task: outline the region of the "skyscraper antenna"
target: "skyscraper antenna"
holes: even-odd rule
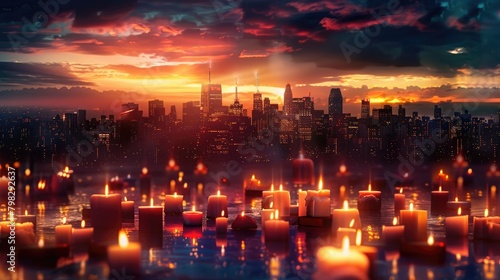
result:
[[[255,72],[256,84],[256,92],[259,93],[258,82],[258,71]]]
[[[208,75],[208,79],[210,85],[211,83],[211,67],[212,61],[211,63],[211,58],[209,58],[209,62]]]

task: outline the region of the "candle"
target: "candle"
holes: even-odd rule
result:
[[[116,242],[116,237],[122,225],[121,218],[122,213],[121,210],[121,198],[119,194],[109,194],[109,187],[106,185],[104,194],[94,194],[90,196],[91,214],[91,222],[94,229],[94,239],[97,243],[108,242]]]
[[[302,217],[307,215],[306,200],[307,192],[305,191],[299,190],[298,193],[298,216],[301,217]]]
[[[282,217],[289,217],[290,215],[290,192],[285,190],[283,190],[283,186],[281,184],[279,189],[280,190],[278,190],[274,192],[273,197],[274,209],[278,209],[281,216]],[[281,217],[275,217],[278,219]]]
[[[362,241],[362,234],[361,230],[358,229],[356,232],[355,244],[356,246],[354,249],[363,254],[368,258],[369,262],[369,279],[376,279],[377,277],[376,268],[376,264],[378,251],[376,247],[370,246],[363,246],[361,245]]]
[[[344,237],[348,237],[350,241],[350,245],[354,245],[355,243],[356,236],[357,230],[353,228],[347,228],[341,227],[337,229],[336,237],[339,244],[342,244],[342,242],[344,239]]]
[[[271,199],[274,194],[274,184],[271,184],[271,189],[268,191],[263,191],[262,194],[262,198],[263,202],[265,200],[270,202],[269,200],[273,201],[268,197],[271,197]],[[270,204],[264,205],[264,202],[262,208],[270,208],[266,206]],[[265,206],[267,207],[264,207]]]
[[[441,263],[445,262],[446,258],[446,248],[443,242],[439,242],[435,243],[434,239],[432,234],[427,238],[427,242],[422,242],[402,243],[400,250],[403,256],[415,257],[424,262]]]
[[[185,211],[182,213],[184,224],[184,226],[202,226],[202,219],[203,213],[198,211],[195,211],[195,207],[193,204],[192,209],[192,211]]]
[[[73,228],[72,231],[72,238],[74,251],[88,251],[93,235],[93,228],[90,227],[88,228],[85,227],[85,220],[81,220],[81,228]]]
[[[122,222],[127,223],[134,223],[135,212],[134,211],[135,204],[134,201],[129,201],[128,202],[127,197],[124,197],[124,201],[121,201],[121,202]]]
[[[500,223],[490,222],[487,223],[488,229],[488,239],[494,241],[500,241]]]
[[[8,203],[9,181],[10,182],[6,176],[2,176],[1,178],[0,176],[0,205],[7,205]]]
[[[399,193],[394,194],[394,209],[395,213],[399,215],[399,211],[405,209],[405,196],[403,193],[403,189],[401,186]]]
[[[140,191],[141,195],[145,195],[148,197],[150,196],[151,188],[151,177],[148,172],[148,168],[144,167],[143,167],[141,171],[141,174],[139,180]]]
[[[400,210],[400,224],[405,226],[405,231],[404,238],[406,242],[425,241],[427,237],[427,211],[423,210],[413,210],[413,203],[410,203],[410,210]]]
[[[488,223],[500,223],[500,217],[489,217],[489,210],[485,209],[484,213],[484,217],[474,217],[473,222],[473,237],[476,239],[487,239],[488,237]]]
[[[386,246],[395,247],[399,247],[399,246],[402,242],[404,238],[404,232],[405,226],[403,225],[398,225],[398,218],[394,217],[392,226],[387,226],[383,225],[382,228],[382,238]]]
[[[262,209],[261,212],[261,220],[262,230],[265,230],[265,223],[266,221],[271,219],[271,215],[273,214],[275,210],[274,209]],[[272,208],[273,204],[271,204],[271,208]]]
[[[114,176],[116,177],[111,178],[109,182],[109,188],[112,190],[122,190],[124,185],[124,183],[122,179],[121,180],[118,176]]]
[[[145,245],[147,247],[161,247],[163,239],[163,210],[161,206],[154,206],[154,201],[151,197],[149,206],[139,206],[139,237],[140,243]]]
[[[27,264],[31,266],[38,266],[55,267],[57,263],[60,258],[69,256],[69,249],[68,245],[64,244],[45,244],[43,238],[39,238],[38,244],[26,247],[19,248],[18,252],[19,262],[22,264]]]
[[[219,214],[223,211],[225,212],[227,218],[228,209],[227,208],[227,196],[223,195],[220,194],[220,190],[218,190],[216,195],[210,195],[208,199],[207,212],[207,216],[205,216],[209,219],[212,219],[217,218]]]
[[[265,221],[265,225],[264,236],[266,242],[272,241],[273,242],[288,242],[289,238],[289,223],[286,221],[278,220],[279,214],[279,210],[276,209],[274,213],[272,213],[269,220]]]
[[[358,209],[361,210],[376,210],[380,211],[381,207],[381,192],[379,191],[373,191],[371,187],[371,184],[368,185],[368,190],[360,191],[359,190],[358,197]]]
[[[36,230],[37,222],[36,215],[29,215],[27,210],[26,209],[24,215],[21,215],[17,216],[17,221],[18,219],[19,223],[24,223],[29,222],[33,224],[33,229],[36,234]]]
[[[307,216],[312,217],[330,217],[331,213],[330,204],[331,206],[330,199],[330,190],[323,190],[323,182],[320,178],[318,185],[318,191],[310,190],[307,191],[306,201],[307,211]]]
[[[29,246],[35,244],[36,240],[35,239],[35,234],[33,229],[33,225],[31,222],[21,223],[15,223],[13,214],[11,214],[10,221],[6,221],[0,222],[0,237],[5,240],[2,241],[7,248],[11,245],[15,245],[10,243],[12,239],[7,239],[8,237],[15,236],[15,244],[17,248]]]
[[[141,271],[141,246],[139,243],[131,242],[129,243],[128,237],[124,231],[119,231],[118,245],[112,245],[108,248],[107,253],[107,257],[109,266],[111,272],[116,271],[123,274],[133,278],[140,277]]]
[[[292,180],[294,184],[301,185],[314,185],[314,162],[310,159],[304,158],[303,154],[299,154],[299,158],[292,160]]]
[[[257,229],[257,225],[255,221],[252,217],[245,215],[244,211],[242,211],[241,215],[238,215],[235,219],[231,225],[232,229],[235,230],[255,230]]]
[[[360,229],[361,228],[361,224],[360,217],[358,209],[349,209],[347,200],[346,202],[345,200],[343,204],[343,209],[335,209],[333,210],[332,221],[332,232],[337,232],[338,227],[349,227],[349,224],[350,226],[352,220],[354,220],[354,224],[353,224],[352,228],[356,229]]]
[[[164,211],[166,215],[181,215],[183,211],[183,195],[179,195],[178,196],[176,192],[172,195],[165,195],[164,207]]]
[[[462,215],[461,208],[459,207],[457,211],[458,215],[450,217],[446,217],[445,222],[445,227],[446,237],[449,238],[460,238],[467,237],[468,235],[468,215]]]
[[[439,190],[437,191],[432,191],[431,194],[431,213],[434,214],[442,214],[446,213],[446,206],[449,199],[449,192],[447,191],[443,191],[441,186],[439,186]]]
[[[228,217],[227,219],[224,215],[224,209],[221,213],[221,216],[216,218],[216,233],[219,234],[223,234],[227,233]]]
[[[316,254],[317,264],[317,271],[313,279],[368,279],[369,261],[366,256],[355,249],[355,247],[350,248],[350,241],[348,237],[344,237],[341,249],[330,246],[326,246],[319,248]]]
[[[68,246],[72,244],[72,226],[68,224],[66,224],[66,217],[62,217],[62,225],[59,225],[55,227],[55,236],[56,244],[64,244],[68,245]]]
[[[460,208],[461,208],[462,213],[466,214],[470,214],[471,202],[469,201],[459,201],[457,196],[454,201],[448,201],[447,204],[448,213],[451,214],[457,213],[459,207]]]

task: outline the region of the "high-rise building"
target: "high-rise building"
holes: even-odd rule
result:
[[[260,111],[264,110],[263,109],[262,93],[257,92],[253,94],[253,110]]]
[[[236,76],[235,91],[235,98],[233,104],[231,104],[228,110],[228,113],[231,115],[243,116],[243,104],[240,103],[238,97],[238,83],[237,78]]]
[[[84,129],[86,121],[86,110],[78,110],[77,115],[77,124],[79,129]]]
[[[156,99],[148,102],[148,114],[149,118],[154,118],[155,115],[156,117],[155,110],[158,108],[164,108],[164,103],[162,100],[158,100]]]
[[[203,84],[201,91],[201,105],[203,118],[205,119],[212,114],[224,111],[223,110],[222,101],[222,97],[221,84],[212,84],[211,77],[211,64],[210,62],[208,76],[209,74],[208,84]]]
[[[442,115],[441,116],[442,112],[441,108],[437,105],[435,105],[434,108],[434,119],[439,119],[443,116]]]
[[[199,101],[192,101],[184,103],[183,102],[182,119],[182,120],[184,127],[190,128],[194,128],[198,127],[201,123],[202,119],[202,114]]]
[[[406,110],[403,106],[402,108],[402,105],[399,105],[398,108],[398,117],[402,118],[404,119],[406,115]],[[392,114],[392,110],[391,108],[391,112]]]
[[[78,131],[78,122],[77,113],[65,113],[64,116],[64,123],[65,133],[67,137],[71,136],[75,137]]]
[[[271,106],[270,100],[267,96],[265,99],[264,97],[264,111],[267,112],[269,111]]]
[[[368,99],[361,101],[361,118],[362,118],[366,119],[370,117],[370,100]]]
[[[175,105],[171,105],[171,108],[169,117],[171,121],[175,121],[177,120],[177,116],[176,107]]]
[[[285,89],[284,96],[284,112],[286,115],[290,115],[293,114],[293,107],[292,109],[293,97],[292,92],[290,84],[287,84]]]
[[[122,104],[121,119],[124,120],[140,120],[138,119],[142,117],[142,111],[139,111],[139,105],[135,103],[129,102],[130,103]]]
[[[343,99],[340,88],[332,88],[329,95],[328,104],[328,110],[329,115],[339,115],[343,114]]]

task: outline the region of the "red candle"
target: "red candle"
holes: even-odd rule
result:
[[[255,221],[252,217],[246,216],[243,210],[241,214],[242,215],[238,215],[231,225],[232,229],[235,230],[255,230],[257,229],[257,225]]]
[[[91,213],[91,222],[94,229],[94,239],[97,243],[108,242],[116,242],[116,236],[118,236],[118,232],[121,228],[122,224],[121,219],[122,214],[121,209],[121,198],[119,194],[109,194],[109,187],[106,185],[104,194],[94,194],[90,197]]]
[[[85,220],[81,220],[81,228],[73,228],[72,231],[72,235],[73,247],[74,251],[88,251],[93,235],[93,228],[90,227],[88,228],[85,227]]]
[[[181,215],[183,211],[183,196],[181,195],[177,195],[176,191],[173,195],[165,195],[164,211],[166,215]]]
[[[404,238],[404,229],[405,229],[404,225],[398,225],[398,221],[397,217],[394,217],[392,226],[385,226],[385,224],[382,228],[382,238],[385,243],[386,246],[397,247],[401,244]]]
[[[182,215],[183,215],[184,226],[202,226],[202,219],[203,213],[199,211],[195,211],[195,207],[193,204],[192,209],[192,211],[184,211]]]
[[[107,257],[109,266],[111,271],[117,271],[118,273],[122,273],[133,278],[139,278],[141,274],[141,245],[138,243],[129,242],[126,233],[120,230],[119,236],[118,245],[113,245],[108,248],[107,253]]]
[[[220,234],[227,233],[228,217],[227,219],[224,215],[224,209],[221,213],[221,216],[216,218],[216,233]]]
[[[400,188],[400,192],[395,194],[394,195],[394,210],[396,214],[399,214],[399,211],[405,209],[405,196],[403,193],[403,188]]]
[[[68,245],[68,246],[72,244],[72,226],[68,224],[66,224],[66,217],[63,217],[62,221],[62,225],[59,225],[55,227],[55,234],[56,244],[64,244]]]
[[[358,209],[361,210],[375,210],[380,211],[381,207],[381,192],[379,191],[373,191],[371,187],[371,184],[368,185],[368,190],[360,191],[359,190],[358,199]]]
[[[220,190],[218,190],[216,195],[210,195],[208,199],[207,212],[207,218],[210,219],[217,218],[219,214],[223,211],[226,213],[226,218],[228,213],[227,206],[227,196],[223,195],[220,194]]]
[[[314,164],[312,160],[306,158],[301,154],[298,156],[300,157],[292,161],[292,179],[294,184],[313,185],[314,183]]]
[[[126,196],[125,198],[124,196],[124,201],[121,202],[122,218],[122,222],[127,223],[134,223],[135,214],[134,211],[135,204],[134,201],[128,201]]]
[[[468,237],[468,215],[462,215],[460,206],[457,211],[458,215],[450,217],[446,217],[445,222],[445,227],[446,237],[449,238],[463,238]]]
[[[427,211],[423,210],[413,210],[413,203],[410,203],[410,210],[400,210],[400,223],[405,226],[405,234],[404,238],[406,243],[407,242],[424,241],[427,237]]]
[[[139,241],[147,247],[161,247],[163,239],[163,210],[161,206],[154,206],[153,198],[150,199],[150,206],[139,206]]]
[[[440,186],[438,191],[432,191],[431,194],[431,213],[433,214],[437,214],[441,213],[442,214],[446,213],[446,205],[449,199],[449,192],[447,191],[443,191],[441,186]]]

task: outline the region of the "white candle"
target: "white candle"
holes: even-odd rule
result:
[[[279,210],[275,209],[275,213],[272,213],[270,219],[265,222],[264,238],[266,242],[272,241],[273,242],[288,242],[289,238],[289,222],[276,219],[276,217],[280,217],[279,214]]]
[[[129,243],[126,233],[120,230],[118,245],[113,245],[109,247],[107,253],[108,263],[111,271],[116,271],[123,274],[134,278],[136,277],[140,277],[141,271],[141,247],[139,243],[131,242]]]
[[[72,243],[72,226],[68,224],[66,224],[66,217],[63,217],[62,221],[62,225],[59,225],[55,227],[55,236],[56,244],[67,244],[69,247]]]
[[[85,227],[85,220],[81,220],[81,228],[73,228],[72,231],[72,236],[73,246],[76,251],[84,251],[88,250],[90,244],[93,236],[93,228],[90,227],[88,228]]]
[[[299,190],[298,193],[298,216],[301,217],[302,217],[307,215],[306,200],[307,192],[305,191]]]
[[[181,215],[183,211],[183,195],[178,195],[176,192],[172,195],[165,195],[164,207],[164,211],[166,215]]]
[[[208,199],[207,212],[207,217],[208,219],[212,219],[217,218],[223,210],[226,214],[226,218],[228,213],[227,204],[227,196],[223,195],[220,194],[220,190],[218,190],[217,195],[210,195]]]
[[[182,215],[183,215],[184,226],[202,226],[202,219],[203,213],[195,210],[195,206],[193,204],[192,209],[192,211],[184,211]]]
[[[460,238],[467,237],[468,235],[468,215],[462,215],[461,208],[459,207],[457,211],[458,215],[450,217],[446,217],[445,222],[445,227],[446,237],[449,238]]]
[[[382,230],[382,238],[386,245],[394,245],[394,247],[398,247],[404,239],[404,230],[405,226],[403,225],[398,225],[398,221],[397,217],[394,217],[392,226],[387,226],[383,225]]]
[[[368,279],[369,261],[365,255],[359,252],[353,247],[350,248],[350,241],[348,237],[344,237],[341,249],[331,246],[326,246],[319,248],[316,254],[317,264],[317,270],[314,279]]]
[[[116,237],[122,225],[121,216],[122,216],[121,205],[121,196],[118,194],[109,194],[109,187],[106,185],[104,194],[95,194],[91,195],[90,200],[91,210],[90,208],[91,216],[91,222],[94,229],[94,240],[99,243],[104,242],[116,242]]]
[[[332,232],[336,232],[339,227],[349,227],[350,224],[353,219],[354,221],[352,228],[356,229],[360,229],[361,228],[361,224],[360,217],[358,209],[350,209],[348,206],[348,202],[344,201],[343,205],[343,209],[335,209],[333,210],[332,221]]]
[[[281,185],[280,184],[280,189],[274,192],[273,197],[274,209],[278,209],[281,216],[276,218],[278,219],[281,217],[286,217],[290,216],[290,195],[289,191],[283,190],[283,186]]]
[[[141,243],[144,244],[151,245],[151,247],[161,246],[163,238],[163,210],[161,206],[154,206],[153,198],[150,198],[150,206],[139,206],[139,238]]]
[[[220,234],[227,233],[228,220],[229,219],[225,217],[224,209],[221,213],[221,216],[216,218],[216,233]]]
[[[406,242],[425,241],[427,238],[427,211],[423,210],[413,210],[413,203],[410,203],[410,210],[400,210],[400,224],[405,226],[405,234],[404,238]]]

